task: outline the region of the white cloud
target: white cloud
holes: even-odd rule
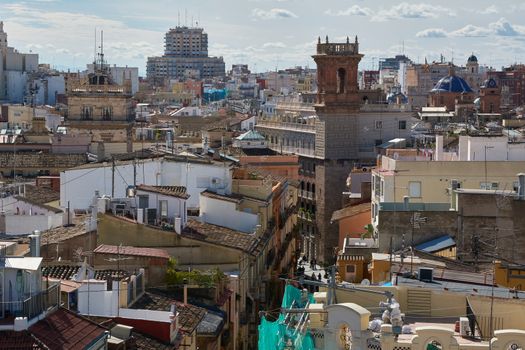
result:
[[[448,36],[448,34],[444,29],[438,28],[430,28],[419,32],[416,35],[416,37],[423,38],[443,38]]]
[[[287,46],[284,43],[280,42],[267,42],[262,45],[263,48],[284,48]]]
[[[498,7],[494,5],[491,5],[486,8],[482,10],[478,11],[478,13],[487,15],[491,14],[495,14],[499,13],[499,11]]]
[[[256,8],[252,10],[252,17],[265,20],[274,19],[297,18],[298,16],[294,13],[288,10],[279,8],[273,8],[269,10],[265,10],[257,8]]]
[[[330,9],[329,9],[324,13],[331,16],[350,16],[352,15],[357,16],[368,16],[372,15],[373,11],[369,8],[365,7],[361,7],[358,5],[354,5],[344,10],[334,11]]]
[[[486,37],[490,36],[499,37],[516,37],[525,35],[525,26],[515,25],[512,24],[504,18],[500,18],[498,21],[490,23],[486,27],[482,27],[471,24],[466,25],[459,29],[448,32],[440,28],[429,28],[416,33],[416,37],[423,38],[432,38],[455,37]]]
[[[489,29],[495,33],[496,35],[505,36],[517,36],[522,34],[525,32],[521,29],[524,28],[519,26],[514,26],[508,22],[505,18],[500,18],[497,22],[491,23],[489,25]]]
[[[434,18],[440,17],[441,15],[452,16],[456,15],[454,11],[448,8],[426,4],[427,3],[411,4],[404,2],[400,3],[400,4],[393,6],[389,9],[384,9],[377,12],[372,18],[372,20],[377,21],[400,19],[411,19]]]
[[[485,37],[490,35],[492,33],[489,29],[477,26],[470,24],[469,24],[457,30],[456,30],[449,33],[450,36],[463,37]]]
[[[14,46],[24,47],[40,54],[40,61],[48,63],[59,62],[76,65],[72,68],[81,68],[91,61],[93,57],[94,35],[95,28],[104,30],[105,48],[106,57],[110,63],[121,65],[135,65],[143,69],[146,57],[161,54],[163,33],[129,27],[123,22],[77,12],[53,11],[47,11],[33,7],[23,3],[0,5],[3,14],[3,18],[10,44]],[[41,44],[50,42],[54,44]]]

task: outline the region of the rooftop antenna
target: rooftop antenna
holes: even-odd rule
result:
[[[194,18],[192,14],[191,19],[191,26],[193,29],[194,25]]]
[[[187,9],[185,9],[185,25],[187,28]]]
[[[177,26],[180,27],[180,9],[178,12],[178,19]]]
[[[94,60],[93,62],[94,66],[94,70],[96,70],[97,52],[97,33],[96,28],[95,26],[94,35]]]
[[[402,53],[404,57],[405,54],[405,48],[404,39],[402,42]]]
[[[103,43],[103,30],[101,30],[101,43],[100,50],[101,48],[100,55],[100,61],[101,67],[99,68],[103,69],[104,67],[104,60]]]

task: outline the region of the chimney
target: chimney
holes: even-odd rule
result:
[[[441,135],[436,135],[435,149],[435,153],[434,160],[438,161],[442,161],[443,159],[443,136]]]
[[[180,217],[176,217],[178,218],[175,218],[174,227],[175,231],[177,234],[181,234],[182,225],[182,221]]]
[[[34,233],[30,235],[29,234],[30,242],[30,256],[33,257],[40,257],[40,239],[41,239],[40,235],[40,231],[36,230],[32,232]]]
[[[520,200],[524,201],[525,199],[525,173],[519,173],[518,175],[517,173],[518,179],[518,200]]]

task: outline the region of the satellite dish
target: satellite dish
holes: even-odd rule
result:
[[[393,159],[396,160],[399,158],[399,154],[400,153],[396,152],[393,154]]]
[[[363,279],[360,284],[364,286],[369,286],[371,284],[369,280],[367,279]]]

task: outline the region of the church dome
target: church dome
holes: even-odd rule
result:
[[[486,80],[485,80],[482,85],[483,88],[497,88],[497,84],[495,80],[496,79],[490,78]]]
[[[469,93],[473,91],[465,80],[460,77],[454,75],[450,75],[440,79],[431,92],[442,92],[465,93]]]
[[[473,54],[468,58],[467,62],[470,63],[477,63],[478,61],[477,57]]]

